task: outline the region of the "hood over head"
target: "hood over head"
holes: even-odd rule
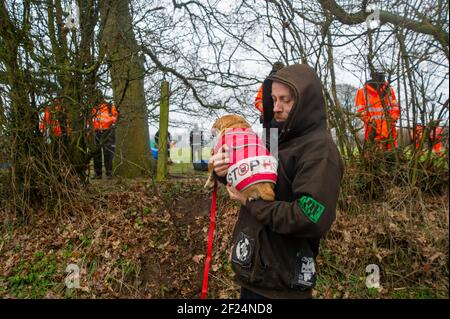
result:
[[[322,85],[318,76],[314,69],[305,64],[296,64],[281,69],[266,80],[270,82],[270,93],[266,87],[262,94],[272,101],[264,105],[264,119],[267,124],[273,119],[273,100],[271,94],[271,85],[274,80],[287,85],[293,90],[295,97],[295,103],[291,110],[279,136],[279,142],[285,141],[305,134],[315,130],[326,130],[326,123],[325,104],[322,89]]]

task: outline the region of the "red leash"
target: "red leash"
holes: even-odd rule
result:
[[[208,237],[207,252],[205,263],[202,291],[201,295],[201,299],[206,299],[207,290],[208,286],[208,278],[210,263],[211,262],[212,250],[214,235],[216,216],[216,207],[217,185],[217,181],[215,181],[213,190],[211,207],[210,216],[210,225]]]

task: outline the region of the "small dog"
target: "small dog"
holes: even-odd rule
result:
[[[211,130],[213,134],[217,136],[218,140],[217,144],[211,151],[211,155],[218,153],[222,146],[226,144],[230,150],[229,158],[230,164],[227,175],[227,181],[243,194],[246,198],[255,199],[261,198],[268,201],[275,200],[274,187],[277,177],[277,170],[278,162],[268,151],[264,143],[260,141],[256,133],[252,131],[249,123],[243,117],[236,115],[226,115],[216,120]],[[210,189],[214,187],[213,163],[209,161],[208,166],[209,177],[204,187]]]

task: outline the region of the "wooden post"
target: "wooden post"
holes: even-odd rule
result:
[[[167,81],[163,81],[161,85],[160,113],[159,130],[158,154],[156,178],[156,181],[164,181],[167,174],[167,143],[168,127],[169,105],[169,84]]]

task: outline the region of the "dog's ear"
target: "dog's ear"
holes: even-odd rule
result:
[[[221,130],[222,122],[222,118],[220,118],[216,120],[212,127],[212,129],[217,129],[219,131]]]

